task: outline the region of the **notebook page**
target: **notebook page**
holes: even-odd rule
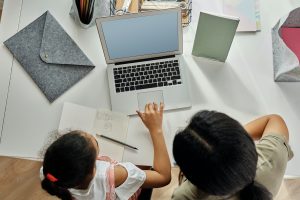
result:
[[[126,142],[129,119],[129,117],[128,116],[120,113],[112,112],[108,110],[98,110],[95,119],[93,127],[93,131],[95,134],[104,135],[113,139],[115,139],[122,142]],[[124,146],[106,139],[96,136],[100,147],[100,155],[104,156],[108,156],[115,160],[120,161],[122,161],[124,149]]]
[[[58,130],[62,135],[72,130],[81,130],[89,133],[93,135],[97,140],[99,144],[100,148],[100,155],[103,156],[103,155],[108,156],[117,161],[122,161],[124,149],[124,146],[115,143],[96,136],[96,134],[102,134],[120,141],[126,142],[127,132],[129,119],[127,115],[112,112],[108,110],[97,110],[92,108],[71,103],[65,103],[63,109],[60,122]]]

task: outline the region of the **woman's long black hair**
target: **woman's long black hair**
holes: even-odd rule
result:
[[[202,111],[195,114],[192,118],[188,126],[182,131],[176,134],[173,144],[173,152],[175,160],[188,180],[201,190],[209,194],[218,196],[239,195],[241,200],[267,200],[272,199],[271,193],[262,185],[254,180],[256,174],[256,170],[258,158],[254,142],[240,123],[225,114],[213,111]]]

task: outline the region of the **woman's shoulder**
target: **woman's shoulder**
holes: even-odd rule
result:
[[[238,198],[236,195],[232,196],[225,197],[210,195],[200,190],[194,185],[190,182],[191,181],[186,180],[177,188],[175,190],[173,194],[171,199],[174,200],[192,200],[196,199],[207,200],[219,200],[223,199],[232,200],[238,200]]]
[[[290,146],[286,140],[283,135],[278,134],[274,133],[269,133],[261,138],[256,144],[256,148],[258,155],[258,161],[257,168],[259,169],[264,168],[267,166],[274,171],[274,169],[275,165],[279,169],[283,171],[285,170],[285,167],[288,161],[289,160],[293,157],[293,153]]]
[[[256,175],[256,180],[262,184],[275,196],[279,190],[286,168],[288,160],[289,160],[293,157],[293,153],[286,139],[280,134],[273,133],[269,133],[261,138],[256,145],[256,149],[258,154],[258,159]]]
[[[180,186],[175,189],[173,194],[172,196],[172,200],[184,200],[201,199],[205,199],[205,198],[207,195],[199,190],[196,186],[193,185],[190,181],[186,180]]]

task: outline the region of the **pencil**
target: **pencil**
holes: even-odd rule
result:
[[[97,134],[96,135],[98,136],[106,139],[114,142],[125,146],[126,147],[132,148],[133,149],[138,150],[138,148],[137,148],[125,143],[114,139],[106,136],[105,135]]]

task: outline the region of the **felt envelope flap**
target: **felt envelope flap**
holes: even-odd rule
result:
[[[47,63],[58,64],[77,65],[84,66],[94,66],[91,62],[78,46],[72,39],[65,31],[53,16],[52,16],[48,10],[46,13],[46,17],[44,25],[43,33],[40,50],[40,57],[43,61]]]
[[[287,18],[282,25],[282,27],[295,27],[299,28],[300,26],[300,7],[295,9],[290,12]]]

